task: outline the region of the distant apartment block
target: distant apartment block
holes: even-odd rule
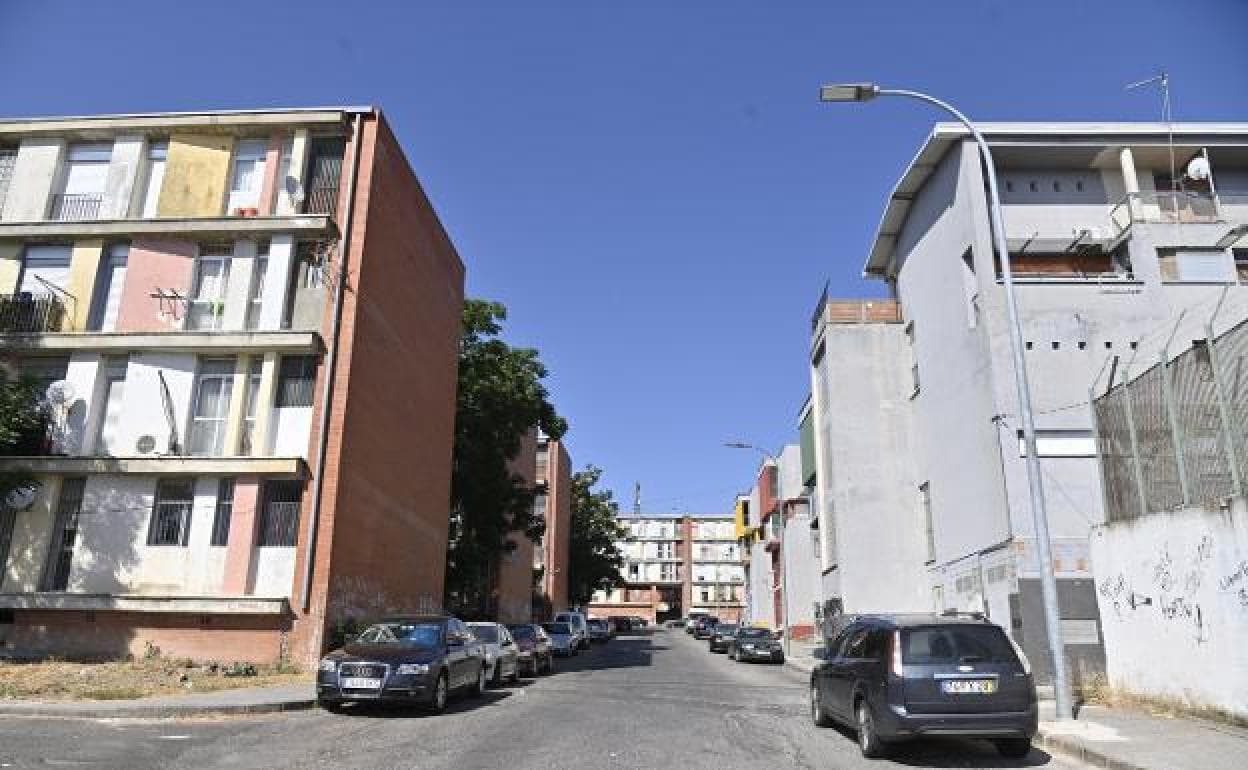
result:
[[[877,302],[821,302],[814,319],[810,353],[824,593],[829,606],[851,613],[892,609],[980,610],[1012,631],[1044,679],[1048,674],[1038,568],[999,258],[992,246],[984,178],[978,152],[961,126],[938,124],[891,194],[865,267],[866,276],[884,282],[891,298]],[[1067,654],[1080,672],[1102,667],[1102,635],[1089,559],[1089,531],[1105,521],[1088,396],[1206,337],[1210,321],[1222,330],[1248,316],[1248,124],[1175,124],[1172,133],[1162,124],[992,123],[978,126],[994,149],[1032,392]]]
[[[621,571],[625,586],[614,591],[595,595],[589,611],[595,615],[638,615],[653,623],[684,616],[691,612],[706,612],[735,621],[741,616],[745,593],[744,586],[745,574],[732,516],[682,514],[656,515],[620,515],[620,521],[629,534],[619,545],[626,561]]]
[[[540,618],[568,609],[568,572],[569,568],[572,503],[572,463],[564,442],[539,435],[536,450],[536,475],[538,490],[535,500],[535,512],[545,523],[545,533],[534,549],[535,592],[534,616]]]
[[[34,378],[47,395],[49,427],[18,456],[0,457],[0,471],[28,470],[42,482],[35,499],[0,502],[0,641],[6,654],[140,655],[149,642],[170,655],[217,659],[315,661],[328,630],[339,621],[438,606],[442,597],[463,267],[384,118],[371,107],[150,114],[2,121],[0,129],[0,376]]]

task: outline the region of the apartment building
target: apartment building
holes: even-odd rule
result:
[[[0,504],[0,638],[6,654],[123,655],[155,646],[167,655],[233,660],[313,662],[329,629],[340,621],[438,606],[442,597],[463,266],[379,109],[331,108],[100,116],[0,121],[0,362],[5,377],[35,377],[47,395],[49,430],[22,456],[0,457],[0,471],[30,471],[41,481],[37,496]]]
[[[983,169],[974,144],[960,125],[938,124],[892,192],[865,267],[866,276],[884,282],[894,303],[821,303],[810,346],[825,597],[848,611],[907,608],[981,610],[1013,632],[1043,677],[1049,676],[1037,562],[1000,268],[992,244]],[[1248,124],[1062,124],[994,123],[979,126],[994,150],[1032,390],[1065,642],[1076,673],[1102,667],[1102,637],[1089,561],[1088,530],[1104,520],[1088,393],[1160,359],[1203,337],[1214,313],[1220,326],[1248,318],[1247,253],[1240,241],[1248,228]]]
[[[682,617],[696,611],[709,612],[733,621],[741,616],[744,594],[744,569],[735,535],[735,522],[732,516],[681,514],[633,514],[619,516],[629,535],[618,545],[626,561],[621,571],[625,586],[608,593],[600,592],[594,596],[589,609],[594,616],[635,615],[653,622]]]
[[[533,565],[536,577],[536,596],[534,602],[534,617],[545,618],[568,609],[568,571],[570,555],[572,466],[570,456],[563,442],[539,435],[536,450],[536,474],[538,490],[535,501],[535,509],[546,525],[544,535],[535,548]]]

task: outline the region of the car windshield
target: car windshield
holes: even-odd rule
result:
[[[516,626],[507,626],[516,640],[526,639],[531,639],[535,637],[535,632],[532,626],[524,625],[520,625]]]
[[[392,621],[372,625],[357,637],[356,642],[371,644],[401,644],[420,647],[435,647],[440,644],[442,636],[442,624],[435,622],[412,622]]]
[[[719,634],[724,634],[729,635],[734,633],[738,628],[734,625],[724,624],[716,625],[716,632]]]
[[[593,619],[587,622],[590,626],[596,629],[602,629],[606,627],[606,622],[601,620]]]
[[[496,643],[499,639],[497,626],[491,624],[469,624],[469,627],[474,636],[480,641],[490,643]]]
[[[1018,660],[1008,639],[1001,629],[988,625],[966,625],[927,627],[904,630],[902,634],[903,662],[914,664],[934,664],[982,662],[1016,664]]]
[[[568,635],[571,633],[567,623],[557,622],[543,624],[543,628],[549,633],[555,634]]]
[[[763,639],[770,638],[771,634],[769,630],[758,628],[743,628],[738,630],[737,634],[740,638],[753,639]]]

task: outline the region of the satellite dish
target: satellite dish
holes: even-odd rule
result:
[[[155,449],[156,444],[155,437],[151,435],[141,435],[136,442],[136,449],[139,453],[144,455],[149,454]]]
[[[1195,157],[1187,164],[1186,175],[1193,180],[1202,181],[1207,180],[1210,175],[1210,167],[1208,159],[1202,155]]]
[[[16,489],[11,492],[5,500],[6,505],[15,510],[20,511],[24,511],[30,508],[34,503],[37,496],[37,489],[26,487]]]
[[[64,406],[73,401],[76,395],[74,386],[69,381],[63,380],[58,380],[50,384],[46,391],[46,397],[48,402],[55,406]]]

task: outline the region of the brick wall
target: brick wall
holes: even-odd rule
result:
[[[555,612],[567,609],[568,599],[568,575],[570,551],[571,513],[571,477],[572,473],[570,456],[562,442],[550,441],[548,445],[548,472],[547,530],[544,540],[546,551],[544,584],[547,595]]]
[[[505,623],[517,623],[530,622],[532,615],[532,599],[534,591],[533,572],[533,555],[534,543],[521,532],[512,532],[510,538],[518,547],[501,557],[496,571],[497,607],[497,621]],[[532,429],[524,438],[517,454],[510,463],[510,471],[523,479],[525,484],[532,488],[536,478],[536,430]]]
[[[293,659],[309,663],[320,654],[324,630],[339,620],[426,609],[441,603],[449,519],[450,469],[455,403],[457,346],[462,312],[464,268],[385,120],[378,113],[365,117],[355,212],[348,251],[348,278],[331,416],[320,531],[315,554],[311,612],[296,625]],[[297,598],[310,513],[311,493],[305,496],[294,590]],[[318,390],[310,445],[315,449],[321,397]],[[327,309],[323,331],[328,341],[333,314]],[[345,212],[346,173],[338,212]],[[349,141],[343,167],[348,168],[353,150]]]

